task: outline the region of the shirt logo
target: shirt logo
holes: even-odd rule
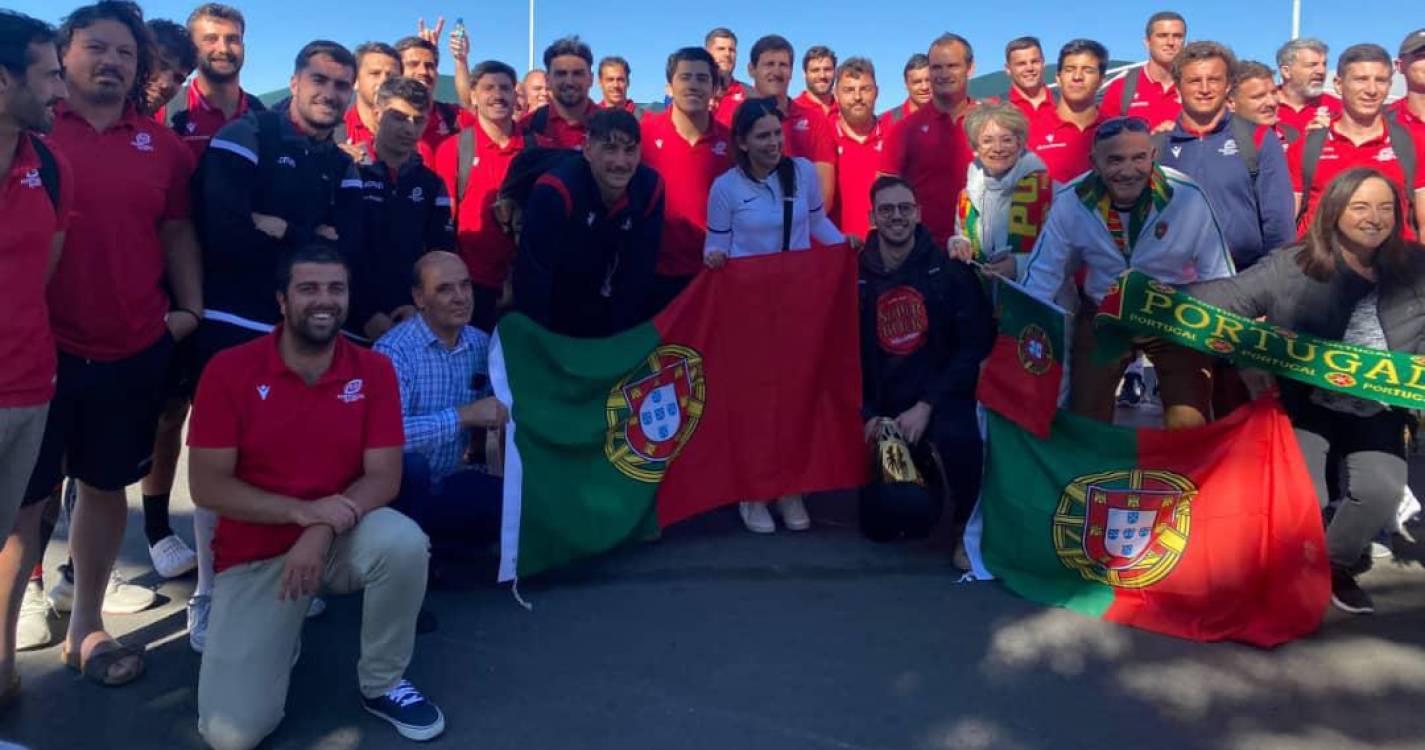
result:
[[[661,149],[663,148],[663,139],[655,139],[654,144],[656,148]]]
[[[1391,146],[1386,146],[1381,149],[1374,158],[1375,160],[1381,162],[1394,161],[1398,160],[1396,154]]]
[[[1051,144],[1054,140],[1054,134],[1050,133],[1045,135],[1045,140]]]
[[[265,401],[270,393],[270,387],[266,384],[260,384],[256,389],[261,400]]]
[[[472,158],[472,163],[471,161],[472,166],[478,166],[480,161],[480,156],[476,156]]]
[[[409,198],[413,203],[421,203],[424,199],[423,187],[417,186],[413,188]]]
[[[1229,138],[1224,143],[1222,147],[1217,152],[1224,156],[1234,156],[1239,153],[1239,149],[1234,139]]]
[[[809,122],[806,118],[804,118],[797,121],[794,127],[795,130],[800,131],[808,131],[810,127]]]
[[[883,149],[883,141],[877,141],[874,146],[874,151],[881,152]]]
[[[186,129],[189,134],[196,132],[197,127],[195,123],[190,121],[186,125]]]
[[[586,226],[592,226],[596,219],[596,212],[590,211],[586,219]]]
[[[450,133],[448,127],[443,119],[438,120],[438,135],[446,135]]]
[[[626,217],[623,222],[621,226],[621,230],[626,232],[631,230],[632,224],[631,217]]]
[[[1319,105],[1316,110],[1316,116],[1328,116],[1329,118],[1330,112],[1329,107],[1325,105]]]
[[[345,403],[349,404],[364,399],[364,394],[362,390],[364,384],[362,379],[359,378],[350,380],[346,383],[341,394],[338,395],[338,399]]]
[[[1172,151],[1174,158],[1179,158],[1181,151],[1181,146],[1172,146],[1170,150]]]
[[[285,166],[296,169],[297,165],[294,159],[290,156],[286,155],[281,155],[277,160],[277,164],[281,166]]]
[[[928,133],[929,129],[929,125],[927,124],[923,124],[920,129],[922,133]]]
[[[29,169],[19,183],[30,189],[41,187],[42,182],[37,169]]]
[[[363,188],[380,190],[384,188],[384,184],[382,181],[372,180],[368,180],[363,182]]]
[[[733,97],[734,101],[739,102],[743,101],[745,96],[743,92],[739,91]]]
[[[712,153],[719,156],[723,156],[727,153],[728,147],[727,143],[724,141],[719,141],[712,146]]]
[[[144,152],[152,152],[154,149],[151,142],[152,138],[150,134],[146,132],[140,132],[135,135],[131,145],[137,150]]]

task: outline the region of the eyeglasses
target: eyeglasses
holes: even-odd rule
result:
[[[1106,120],[1098,126],[1093,139],[1095,143],[1117,136],[1124,132],[1149,133],[1150,131],[1147,121],[1141,118],[1128,116],[1120,116]]]
[[[913,215],[917,208],[917,204],[913,203],[901,203],[897,204],[884,204],[876,207],[876,212],[878,216],[885,218],[891,218],[898,214],[904,217],[908,217]]]

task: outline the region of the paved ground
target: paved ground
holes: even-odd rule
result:
[[[757,538],[741,530],[730,511],[672,528],[659,543],[633,548],[521,589],[534,611],[519,608],[506,589],[484,584],[430,593],[429,604],[441,619],[440,631],[420,637],[410,676],[447,710],[449,729],[437,747],[482,749],[673,748],[720,750],[835,750],[896,748],[978,750],[1223,748],[1229,750],[1401,750],[1425,746],[1425,570],[1382,564],[1365,579],[1381,611],[1369,619],[1331,615],[1319,636],[1270,652],[1229,644],[1200,645],[1148,634],[1025,603],[991,583],[957,585],[946,555],[922,545],[878,546],[861,540],[851,526],[855,507],[844,498],[818,498],[810,504],[819,526],[811,533]],[[126,574],[159,588],[163,604],[143,614],[109,619],[126,641],[150,643],[149,673],[136,685],[109,690],[83,682],[59,665],[56,647],[21,656],[25,696],[0,722],[0,737],[40,750],[80,748],[196,748],[195,689],[199,659],[186,645],[183,607],[193,579],[160,583],[148,567],[135,499],[121,566]],[[382,723],[358,710],[354,671],[359,597],[333,598],[328,615],[309,623],[288,700],[288,718],[264,748],[410,748]],[[175,500],[175,525],[188,537],[190,508],[184,493]],[[63,559],[63,540],[56,540],[49,563]]]

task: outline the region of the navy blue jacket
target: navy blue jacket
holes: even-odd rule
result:
[[[292,122],[286,105],[280,104],[267,112],[247,114],[223,127],[212,140],[202,158],[195,181],[198,194],[198,230],[203,250],[204,300],[209,319],[249,328],[278,323],[279,311],[273,295],[277,268],[282,257],[309,243],[332,244],[314,234],[317,227],[327,225],[336,229],[339,239],[335,246],[355,269],[361,243],[361,183],[353,162],[330,138],[318,142],[298,130]],[[256,229],[252,213],[275,215],[288,223],[285,235],[279,241]]]
[[[524,207],[519,248],[513,274],[514,307],[551,331],[574,337],[606,337],[644,322],[656,312],[654,276],[664,217],[664,184],[657,171],[640,163],[623,197],[613,206],[606,208],[586,158],[569,159],[538,178]]]
[[[1206,196],[1239,272],[1250,266],[1272,250],[1296,239],[1292,187],[1284,152],[1279,140],[1266,128],[1254,127],[1260,171],[1254,182],[1229,127],[1232,115],[1226,114],[1214,130],[1202,137],[1187,132],[1179,121],[1168,135],[1166,148],[1161,149],[1158,158],[1160,163],[1184,173],[1200,186]]]
[[[357,283],[360,302],[353,304],[349,319],[357,331],[377,313],[389,314],[397,308],[413,303],[411,292],[413,266],[420,256],[431,250],[455,250],[454,230],[449,197],[442,180],[424,164],[418,155],[413,154],[393,175],[386,164],[379,162],[357,165],[362,184],[363,243]]]

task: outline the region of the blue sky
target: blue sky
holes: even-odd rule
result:
[[[678,46],[698,45],[709,28],[726,25],[738,33],[742,66],[753,41],[763,33],[782,33],[801,51],[810,44],[828,44],[843,58],[856,54],[870,57],[878,65],[883,90],[881,107],[890,107],[903,96],[898,73],[910,53],[924,51],[930,39],[945,29],[967,36],[976,48],[979,74],[1001,67],[1003,43],[1024,33],[1040,36],[1051,63],[1060,44],[1083,35],[1104,42],[1115,59],[1143,59],[1142,23],[1151,12],[1173,5],[1127,0],[952,3],[899,0],[873,3],[825,0],[812,6],[762,0],[678,3],[661,0],[614,0],[604,3],[570,0],[536,0],[536,53],[561,34],[578,33],[592,46],[595,56],[619,54],[631,61],[633,98],[642,101],[662,97],[665,56]],[[373,37],[391,41],[415,30],[417,17],[464,17],[472,38],[472,62],[489,56],[507,61],[523,73],[527,56],[528,6],[525,0],[498,3],[414,2],[407,4],[354,0],[296,3],[289,0],[235,0],[248,19],[248,57],[243,80],[246,88],[259,93],[286,85],[295,51],[312,38],[327,37],[352,46]],[[1176,6],[1189,20],[1189,39],[1212,39],[1229,44],[1240,55],[1269,62],[1276,47],[1290,35],[1290,0],[1196,0]],[[1303,0],[1302,35],[1323,38],[1335,53],[1353,43],[1373,40],[1393,53],[1406,32],[1425,23],[1419,0],[1375,0],[1371,2]],[[68,6],[63,0],[6,0],[6,6],[56,22]],[[151,0],[143,4],[148,15],[184,21],[195,1]],[[451,73],[450,61],[442,59],[442,73]]]

